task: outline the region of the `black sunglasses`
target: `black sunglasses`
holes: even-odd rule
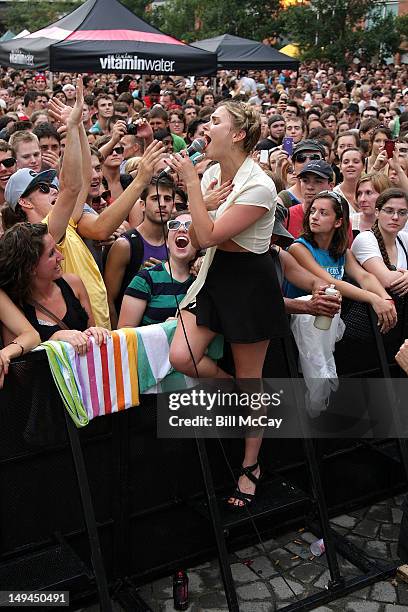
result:
[[[2,165],[6,168],[9,168],[16,164],[16,159],[13,157],[8,157],[10,158],[6,158],[1,161],[0,160],[0,165]]]
[[[49,194],[51,188],[49,184],[47,183],[38,183],[33,186],[27,190],[23,195],[22,193],[22,197],[27,196],[38,190],[42,193],[47,194]]]
[[[299,163],[303,163],[307,161],[315,161],[320,160],[323,158],[322,157],[319,153],[311,154],[298,153],[293,156],[294,161],[298,161]]]
[[[113,152],[114,152],[119,155],[120,155],[124,153],[124,147],[122,146],[118,146],[113,148]]]
[[[106,190],[99,195],[92,198],[92,204],[98,206],[101,204],[102,199],[106,201],[107,202],[110,200],[111,196],[111,192],[110,190]]]

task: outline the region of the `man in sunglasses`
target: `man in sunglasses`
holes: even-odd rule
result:
[[[0,205],[3,205],[5,201],[4,193],[9,179],[16,171],[16,159],[12,155],[11,149],[9,145],[6,141],[0,140]]]
[[[298,176],[307,162],[314,161],[323,160],[325,156],[324,146],[315,140],[306,139],[301,141],[294,147],[292,155],[292,162],[296,178],[296,182],[293,186],[286,190],[281,191],[278,195],[278,202],[285,205],[288,208],[294,205],[301,203],[302,197],[301,183]]]

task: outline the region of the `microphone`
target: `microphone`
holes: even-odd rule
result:
[[[187,153],[194,165],[203,159],[203,152],[206,147],[206,140],[202,138],[198,138],[194,140],[186,150]],[[163,178],[171,173],[172,169],[168,166],[158,175],[158,179]]]

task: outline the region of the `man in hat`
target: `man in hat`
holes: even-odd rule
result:
[[[302,232],[304,213],[310,205],[314,197],[319,192],[332,189],[334,180],[332,167],[325,161],[322,159],[310,161],[304,165],[303,169],[296,176],[300,180],[301,196],[301,202],[289,209],[289,219],[287,225],[289,232],[297,239]]]
[[[75,106],[76,90],[75,86],[71,83],[66,83],[62,88],[62,90],[66,97],[66,104],[71,107]]]
[[[312,161],[324,160],[325,150],[322,144],[315,140],[306,139],[294,146],[292,157],[292,162],[296,178],[296,182],[293,186],[286,190],[281,191],[278,195],[278,202],[282,203],[288,208],[296,204],[299,204],[302,200],[301,184],[299,174],[307,162]]]
[[[256,147],[257,150],[270,149],[280,145],[283,137],[285,133],[285,120],[282,115],[274,114],[269,117],[268,121],[269,135],[264,139],[259,142]]]
[[[47,86],[47,82],[46,77],[43,73],[39,73],[34,76],[33,83],[33,88],[39,92],[43,92],[46,90]],[[28,90],[30,88],[26,85]]]

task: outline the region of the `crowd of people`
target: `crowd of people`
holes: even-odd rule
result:
[[[3,68],[0,75],[0,199],[2,227],[0,241],[0,313],[3,347],[0,351],[0,386],[11,360],[47,339],[66,340],[82,355],[86,353],[91,335],[100,345],[114,328],[159,323],[182,312],[183,325],[178,327],[169,353],[174,368],[191,376],[210,377],[230,376],[204,354],[215,334],[222,334],[232,347],[236,377],[260,379],[269,340],[289,333],[287,314],[335,315],[341,307],[341,296],[373,306],[381,332],[388,333],[405,310],[398,306],[408,293],[408,68],[394,65],[354,66],[345,73],[328,64],[302,63],[298,72],[220,71],[216,79],[172,77],[137,78],[127,75],[51,75]],[[248,438],[239,486],[229,501],[236,507],[251,503],[261,470],[257,462],[260,438]],[[196,139],[205,139],[205,153],[194,166],[185,150]],[[331,283],[340,292],[336,297],[324,294]],[[295,299],[310,294],[310,300]]]

